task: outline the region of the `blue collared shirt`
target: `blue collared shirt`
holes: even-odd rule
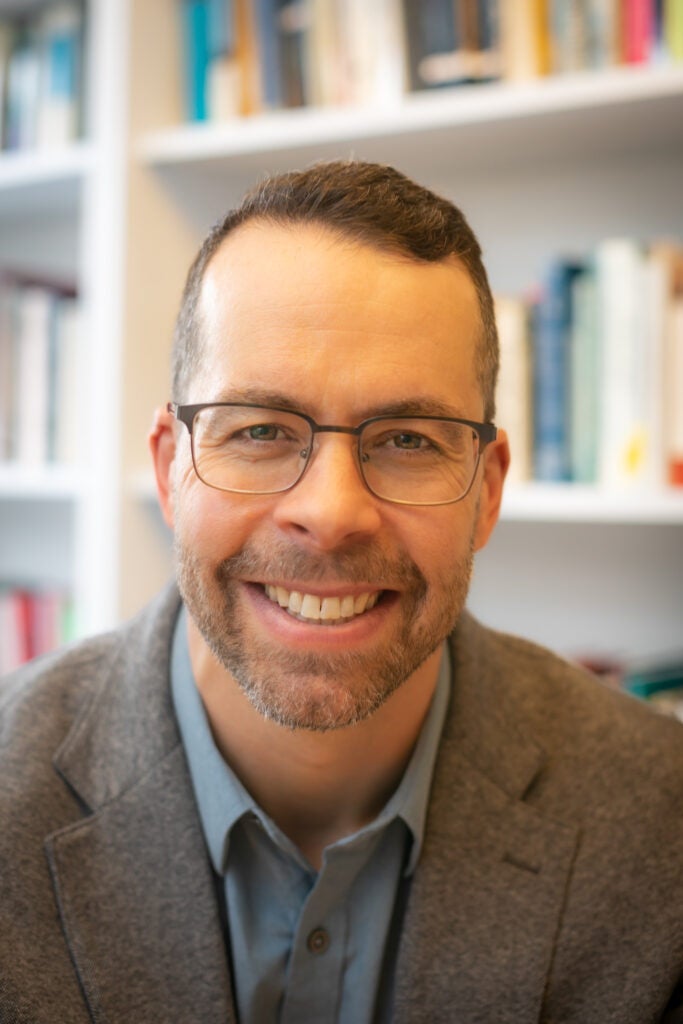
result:
[[[390,1019],[390,982],[393,966],[384,951],[395,947],[401,916],[395,913],[399,887],[406,884],[419,859],[433,769],[450,693],[450,665],[446,644],[435,694],[416,745],[399,786],[375,820],[351,836],[344,838],[325,848],[321,870],[316,872],[298,849],[256,803],[218,751],[194,680],[187,643],[186,612],[182,609],[175,628],[171,666],[172,695],[211,862],[224,889],[233,985],[240,1024],[301,1024],[302,1020],[325,1024],[367,1024]]]

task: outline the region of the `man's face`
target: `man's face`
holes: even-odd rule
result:
[[[418,675],[458,619],[468,590],[473,551],[484,544],[495,520],[503,470],[493,451],[492,472],[481,466],[471,493],[459,503],[437,507],[398,505],[376,498],[364,487],[354,457],[356,439],[344,434],[318,434],[315,453],[302,480],[290,492],[258,496],[221,492],[202,484],[193,470],[188,433],[182,427],[168,471],[170,490],[166,511],[174,529],[180,587],[192,619],[213,654],[263,714],[293,728],[324,729],[345,726],[370,715],[403,682]],[[475,375],[475,348],[481,327],[477,299],[469,276],[454,259],[433,265],[401,260],[312,226],[279,227],[251,221],[227,239],[207,268],[200,305],[204,344],[202,366],[187,402],[244,401],[302,411],[320,423],[350,426],[389,410],[483,419],[483,401]]]

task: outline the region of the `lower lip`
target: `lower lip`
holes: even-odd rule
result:
[[[267,596],[261,585],[245,583],[243,589],[259,621],[272,636],[285,645],[310,649],[347,649],[374,638],[383,626],[391,609],[399,598],[395,592],[385,592],[375,607],[350,620],[330,625],[305,621],[294,617]]]

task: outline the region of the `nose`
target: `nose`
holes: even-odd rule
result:
[[[356,462],[354,438],[338,434],[325,434],[317,436],[311,460],[302,478],[295,487],[279,496],[274,517],[281,529],[295,532],[320,550],[332,550],[348,543],[365,539],[377,532],[381,524],[379,501],[365,487]]]

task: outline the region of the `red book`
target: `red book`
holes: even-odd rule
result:
[[[623,47],[624,61],[629,64],[638,64],[647,63],[651,57],[655,36],[655,0],[624,0],[622,17]]]

